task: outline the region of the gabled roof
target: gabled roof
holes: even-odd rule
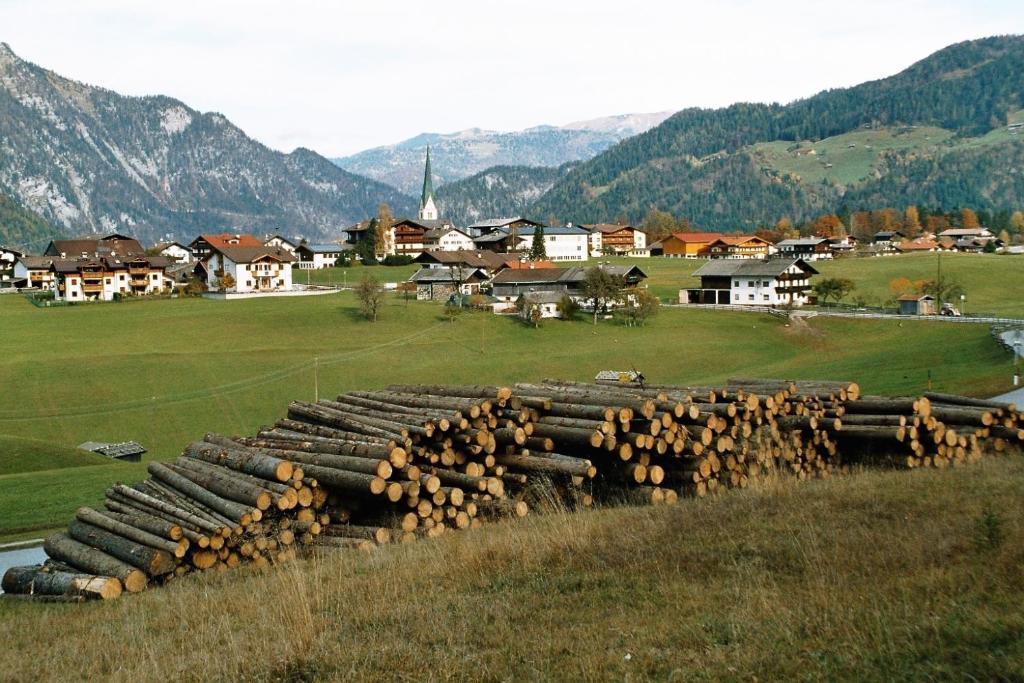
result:
[[[991,236],[991,232],[984,228],[978,227],[980,228],[950,228],[939,233],[939,237],[951,237],[955,238],[968,237]]]
[[[264,245],[269,244],[272,240],[276,239],[291,246],[291,247],[296,248],[300,245],[293,241],[279,234],[274,234],[269,237],[264,241]]]
[[[720,259],[710,260],[692,274],[698,277],[777,277],[794,265],[798,265],[806,274],[818,274],[815,269],[801,259],[774,258],[765,260],[751,259]]]
[[[715,232],[695,232],[691,233],[683,232],[674,232],[669,237],[674,238],[685,243],[710,243],[723,237],[723,233]],[[660,242],[663,242],[669,238],[663,238]]]
[[[500,254],[487,250],[458,250],[448,251],[437,249],[429,249],[420,253],[413,261],[420,263],[435,263],[451,265],[462,265],[490,270],[496,270],[505,264],[508,255]]]
[[[912,241],[905,241],[899,244],[898,247],[901,251],[929,251],[939,247],[939,243],[935,240],[920,238]]]
[[[896,299],[902,301],[913,301],[934,300],[934,297],[930,295],[910,294],[903,294]]]
[[[217,234],[201,234],[193,242],[193,244],[201,239],[214,248],[229,247],[265,247],[264,243],[253,235],[247,234],[225,233]]]
[[[418,283],[467,281],[472,280],[486,280],[486,273],[480,268],[457,266],[433,267],[426,267],[422,268],[411,276],[409,281]]]
[[[755,235],[724,235],[713,241],[712,244],[722,243],[728,246],[738,246],[753,241],[759,241],[765,244],[770,244],[768,241]]]
[[[592,232],[600,232],[604,234],[610,234],[624,230],[636,230],[633,226],[629,225],[598,223],[596,224],[581,224],[581,227]]]
[[[474,243],[485,243],[483,244],[495,243],[507,240],[511,238],[510,234],[502,230],[497,230],[493,232],[479,237],[473,238]]]
[[[439,239],[444,235],[450,232],[458,232],[468,239],[472,240],[472,236],[460,229],[450,224],[436,228],[431,228],[424,233],[424,237],[428,239]]]
[[[454,228],[454,225],[449,221],[445,219],[426,219],[406,217],[396,221],[392,224],[395,226],[406,224],[418,227],[426,230],[449,227]],[[366,228],[359,228],[361,230]]]
[[[22,263],[28,270],[48,270],[56,257],[26,255],[19,258],[18,262]]]
[[[24,256],[24,252],[18,250],[10,247],[6,247],[0,244],[0,252],[5,252],[13,254],[15,257],[19,257]]]
[[[486,219],[478,221],[468,226],[469,229],[494,229],[503,227],[507,227],[516,222],[525,222],[534,226],[540,226],[541,224],[522,217],[517,216],[515,217]]]
[[[526,270],[535,269],[551,269],[556,267],[553,262],[546,260],[540,260],[534,261],[526,259],[522,259],[518,258],[505,258],[502,265],[506,268],[511,269],[522,269]],[[508,255],[499,255],[503,257]]]
[[[109,238],[98,239],[92,238],[61,240],[52,240],[43,254],[57,256],[68,258],[80,258],[84,255],[93,257],[112,256],[122,256],[145,253],[144,247],[135,239],[112,234]]]
[[[600,264],[596,267],[609,274],[620,277],[626,280],[639,280],[647,278],[646,274],[638,267],[633,265],[616,265]],[[562,280],[568,282],[582,282],[585,280],[587,271],[592,267],[580,266],[574,266],[568,269]]]
[[[297,251],[307,251],[311,253],[333,253],[340,252],[344,250],[338,243],[328,243],[326,244],[302,244],[297,247]]]
[[[803,238],[786,239],[776,243],[776,247],[793,246],[815,246],[829,242],[829,238],[817,237],[809,237]]]
[[[268,247],[262,244],[254,246],[239,246],[235,245],[223,246],[215,246],[211,244],[214,250],[224,255],[236,264],[249,263],[265,258],[270,258],[277,261],[290,263],[296,260],[295,256],[287,250],[280,247]]]
[[[554,235],[590,235],[587,230],[578,226],[553,226],[549,227],[543,227],[543,232],[545,236]],[[525,237],[532,237],[538,226],[522,226],[516,230],[517,234],[520,238]]]
[[[537,268],[535,269],[507,269],[503,270],[494,277],[492,281],[493,284],[535,284],[559,282],[568,269],[554,268]]]
[[[168,248],[176,246],[182,249],[188,250],[188,247],[178,242],[174,241],[168,242],[160,242],[153,246],[155,250],[162,251]]]

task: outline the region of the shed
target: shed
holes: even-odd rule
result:
[[[898,297],[899,311],[900,315],[936,315],[935,297],[929,295],[905,294]]]
[[[146,450],[142,445],[137,442],[132,441],[116,443],[97,442],[87,441],[78,446],[79,449],[93,452],[117,460],[132,462],[139,462]]]

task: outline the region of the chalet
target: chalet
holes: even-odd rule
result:
[[[506,302],[515,302],[523,293],[540,292],[555,292],[561,295],[567,291],[568,285],[562,278],[567,273],[566,269],[556,268],[537,268],[533,269],[506,269],[497,274],[491,281],[493,297]]]
[[[264,246],[271,247],[278,247],[286,250],[294,254],[296,254],[298,248],[301,244],[301,242],[297,243],[287,239],[279,234],[274,235],[269,237],[263,242]]]
[[[113,234],[99,239],[89,238],[51,241],[42,254],[46,256],[68,259],[76,259],[121,258],[134,255],[144,255],[145,251],[141,244],[136,239],[118,234]]]
[[[12,268],[16,261],[25,255],[23,252],[7,247],[0,245],[0,270]]]
[[[707,248],[707,254],[709,259],[765,259],[773,252],[773,244],[759,237],[751,235],[724,235],[718,239],[710,243]]]
[[[708,254],[708,247],[715,241],[723,237],[722,233],[713,232],[691,233],[677,232],[659,241],[660,255],[673,258],[706,258]]]
[[[945,230],[939,233],[937,237],[944,238],[950,238],[956,241],[971,239],[986,240],[995,238],[994,234],[986,228],[979,227],[977,228],[953,228]]]
[[[939,242],[935,239],[921,238],[913,240],[906,240],[898,244],[894,245],[896,250],[902,253],[933,252],[942,249]]]
[[[245,246],[232,243],[221,246],[210,245],[211,252],[202,265],[205,272],[208,287],[212,290],[220,289],[239,293],[281,291],[288,291],[292,289],[292,266],[297,258],[285,249],[278,247],[267,247],[251,236],[242,236],[257,242],[255,246]]]
[[[296,264],[299,269],[308,270],[316,270],[334,266],[347,249],[336,243],[314,244],[303,243],[297,247],[294,253],[298,260]]]
[[[542,227],[542,224],[523,217],[512,217],[508,218],[498,218],[481,220],[466,227],[467,232],[475,238],[492,233],[496,231],[504,231],[507,235],[516,232],[522,228],[529,228]]]
[[[173,288],[173,280],[165,274],[171,260],[164,256],[150,256],[143,254],[136,254],[123,257],[111,256],[76,258],[54,258],[50,266],[53,279],[53,289],[56,300],[77,301],[110,301],[124,296],[147,295],[165,291]]]
[[[542,228],[547,259],[554,261],[583,261],[588,260],[590,253],[590,233],[581,227],[568,225],[557,227],[546,227]],[[516,232],[518,240],[517,251],[528,252],[532,247],[534,232],[541,228],[530,226],[523,226]]]
[[[15,262],[12,282],[15,287],[39,289],[50,291],[55,288],[54,274],[50,269],[56,257],[38,256],[26,256],[21,257]]]
[[[441,267],[460,266],[468,268],[478,268],[488,273],[494,274],[506,267],[510,255],[497,253],[485,250],[458,250],[454,251],[436,250],[426,250],[417,256],[413,261],[427,267]]]
[[[829,247],[835,257],[836,256],[853,253],[856,249],[857,245],[857,240],[854,236],[846,235],[847,236],[829,238]]]
[[[189,248],[193,255],[194,259],[201,262],[205,261],[211,257],[215,249],[231,247],[241,247],[264,248],[265,246],[259,239],[252,235],[242,234],[221,233],[219,234],[201,234],[190,243]]]
[[[597,267],[609,274],[620,277],[626,289],[637,287],[647,276],[639,267],[628,265],[621,266],[617,265],[599,264]],[[577,291],[582,289],[589,268],[582,266],[573,266],[568,268],[562,279],[567,283],[570,290]]]
[[[872,244],[882,247],[892,247],[899,243],[905,239],[905,235],[898,231],[877,231],[873,237]]]
[[[930,295],[905,294],[898,297],[899,313],[902,315],[936,315],[936,301],[934,297]]]
[[[394,223],[389,235],[385,235],[385,244],[390,243],[394,245],[392,253],[404,255],[416,256],[430,245],[428,234],[435,230],[443,232],[454,227],[446,220],[415,218],[404,218]]]
[[[480,268],[457,266],[445,266],[441,267],[425,267],[413,274],[409,281],[415,284],[418,300],[446,301],[451,295],[456,293],[468,295],[479,294],[481,285],[488,279],[486,273]]]
[[[811,237],[807,238],[789,239],[780,241],[775,245],[778,250],[776,256],[786,258],[798,258],[808,261],[828,259],[833,259],[833,252],[829,239],[818,237]]]
[[[496,230],[473,238],[474,247],[478,250],[486,250],[498,253],[507,253],[515,251],[513,247],[513,237],[512,233],[501,230]]]
[[[630,255],[650,255],[646,241],[646,233],[629,225],[599,223],[579,226],[590,232],[590,256],[597,256],[607,254]]]
[[[466,232],[449,224],[441,227],[430,229],[424,235],[424,248],[433,248],[445,251],[471,250],[475,247],[472,237]]]
[[[171,262],[186,263],[192,261],[192,253],[188,247],[177,242],[164,242],[156,244],[154,249],[158,254],[168,258]]]
[[[701,288],[680,291],[680,304],[719,304],[773,306],[785,305],[800,306],[807,303],[811,277],[819,272],[801,259],[774,258],[765,260],[733,259],[711,260],[693,274],[701,279]]]

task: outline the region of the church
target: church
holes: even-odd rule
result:
[[[392,242],[395,254],[416,257],[426,249],[438,249],[446,251],[453,251],[461,249],[473,249],[474,245],[470,235],[452,225],[450,221],[439,218],[439,212],[435,201],[432,176],[430,150],[428,145],[426,153],[424,177],[417,218],[403,218],[394,224]]]

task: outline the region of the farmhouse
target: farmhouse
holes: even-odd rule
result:
[[[55,286],[54,276],[51,267],[55,257],[37,256],[23,256],[15,262],[12,281],[15,287],[23,287],[47,290],[53,290]]]
[[[182,263],[186,263],[192,261],[192,253],[188,247],[177,242],[163,242],[157,244],[154,248],[158,254],[167,257],[170,261]]]
[[[709,244],[707,248],[708,259],[762,259],[767,257],[772,253],[773,245],[760,237],[749,235],[724,235]]]
[[[807,238],[789,239],[780,241],[775,245],[778,251],[776,255],[786,258],[800,258],[806,261],[829,259],[833,258],[833,251],[829,239],[818,237],[811,237]]]
[[[519,315],[525,320],[529,320],[531,308],[536,307],[540,312],[541,319],[558,318],[562,318],[559,308],[559,304],[561,300],[565,295],[557,292],[529,292],[521,295],[517,301],[517,306],[519,311]]]
[[[591,256],[599,256],[605,254],[634,255],[651,255],[647,248],[646,236],[644,232],[629,225],[599,223],[579,226],[591,233],[590,252]]]
[[[872,243],[878,247],[893,247],[905,239],[905,235],[898,231],[877,231],[873,237]]]
[[[663,256],[674,258],[704,258],[708,256],[708,249],[713,242],[723,237],[722,233],[713,232],[693,233],[677,232],[659,241],[658,249]],[[652,245],[652,252],[656,247]]]
[[[950,238],[956,241],[968,239],[972,239],[985,240],[994,238],[995,236],[992,232],[987,229],[982,227],[976,228],[950,228],[939,233],[937,237],[944,238]]]
[[[693,274],[701,279],[701,288],[680,290],[680,304],[723,304],[769,306],[787,305],[800,306],[807,303],[807,295],[810,289],[810,278],[819,272],[801,259],[774,258],[765,260],[711,260]]]
[[[207,260],[213,253],[215,248],[236,247],[248,247],[261,248],[265,246],[261,241],[252,235],[242,234],[222,233],[218,234],[201,234],[190,243],[189,248],[196,260],[202,262]]]
[[[297,247],[294,254],[298,259],[298,268],[305,270],[315,270],[334,266],[345,250],[342,246],[336,243],[328,243],[324,244],[302,244]]]
[[[479,294],[481,284],[487,280],[487,275],[482,269],[478,268],[458,266],[442,266],[440,267],[425,267],[414,273],[410,280],[416,286],[417,300],[425,300],[446,301],[452,294],[459,293],[467,295]]]
[[[426,250],[416,257],[413,261],[428,267],[460,266],[470,268],[477,268],[493,274],[504,268],[511,255],[497,253],[485,250],[458,250],[454,251],[434,250]]]
[[[568,285],[562,278],[567,271],[560,268],[537,268],[533,269],[506,269],[497,274],[491,281],[493,297],[506,302],[514,302],[521,294],[533,292],[555,292],[561,294],[567,291]]]
[[[53,278],[55,299],[70,301],[110,301],[122,296],[152,294],[170,289],[174,282],[164,273],[170,262],[166,256],[148,256],[144,253],[123,257],[114,256],[75,258],[54,258],[49,268]]]
[[[239,293],[278,291],[288,291],[292,289],[292,264],[296,261],[296,257],[281,247],[267,247],[261,244],[252,236],[245,235],[258,243],[254,246],[244,246],[237,244],[230,244],[222,246],[211,246],[212,253],[203,263],[208,287],[212,290],[222,289]]]

